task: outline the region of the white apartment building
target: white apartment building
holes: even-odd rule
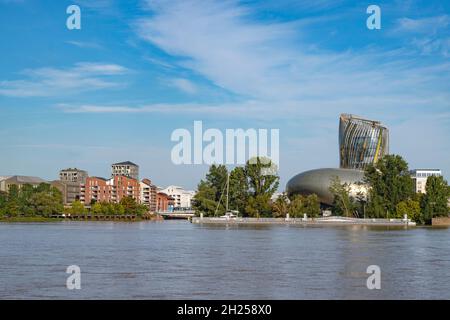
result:
[[[194,191],[186,190],[179,186],[176,186],[172,185],[165,188],[166,189],[161,189],[160,192],[162,192],[168,195],[173,198],[174,198],[174,208],[187,209],[191,208],[192,206],[191,202],[193,197],[194,197],[195,193]]]
[[[442,176],[442,173],[440,169],[415,169],[410,171],[411,176],[415,183],[415,189],[417,193],[426,193],[426,184],[428,177],[433,176]]]

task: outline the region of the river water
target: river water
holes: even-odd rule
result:
[[[0,299],[52,299],[56,298],[69,299],[450,299],[450,228],[372,228],[359,226],[337,227],[310,227],[277,225],[256,227],[244,226],[235,227],[195,225],[185,221],[131,223],[115,222],[0,223]],[[81,290],[66,289],[66,267],[77,264],[81,270]],[[381,289],[368,290],[366,283],[369,276],[366,272],[369,265],[378,265],[381,271]]]

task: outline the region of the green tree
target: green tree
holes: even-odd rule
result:
[[[321,213],[320,207],[320,203],[317,195],[315,194],[311,194],[306,197],[305,213],[306,213],[308,217],[318,217]]]
[[[369,165],[365,172],[365,181],[370,187],[367,208],[368,217],[386,218],[390,214],[395,214],[397,204],[402,201],[412,199],[414,195],[414,183],[410,176],[407,163],[400,155],[387,155],[382,158],[374,165]]]
[[[423,223],[423,217],[421,212],[420,203],[417,201],[410,199],[399,202],[396,207],[396,218],[403,218],[405,214],[406,214],[408,218],[417,223]]]
[[[303,217],[303,213],[304,215],[306,212],[305,206],[306,208],[306,200],[304,196],[300,195],[296,195],[291,198],[288,210],[290,217],[296,218],[297,217]]]
[[[248,191],[249,196],[245,210],[247,215],[254,217],[267,216],[271,216],[270,200],[272,196],[278,188],[279,184],[279,177],[274,174],[274,165],[269,158],[256,157],[247,161],[244,171],[247,178],[249,190]]]
[[[245,208],[247,203],[248,197],[248,183],[244,167],[235,167],[230,173],[229,199],[229,208],[232,210],[236,210],[243,214],[245,213]]]
[[[272,213],[273,217],[285,217],[288,212],[289,208],[289,200],[286,194],[282,193],[272,204]]]
[[[49,216],[55,214],[60,214],[64,212],[62,194],[58,189],[47,184],[41,184],[36,188],[36,192],[32,194],[29,200],[30,205],[34,214],[48,217]]]
[[[84,204],[78,200],[75,200],[71,205],[70,213],[74,215],[79,215],[86,213],[86,210]]]
[[[223,200],[218,206],[219,200],[224,196],[225,185],[227,180],[228,171],[224,165],[211,165],[205,179],[200,181],[197,188],[197,192],[193,199],[193,207],[197,214],[203,212],[205,216],[213,216],[215,213],[217,206],[218,208],[218,213],[222,214],[226,211]]]
[[[355,213],[356,205],[354,199],[350,195],[350,186],[346,183],[341,183],[340,179],[336,176],[331,179],[331,183],[329,189],[331,193],[332,193],[334,197],[333,204],[333,212],[335,215],[349,217],[353,217]]]
[[[91,206],[91,213],[97,215],[102,214],[103,212],[103,208],[104,206],[100,203],[97,202]]]
[[[422,197],[422,201],[421,205],[423,212],[424,220],[429,221],[434,217],[448,216],[449,212],[448,204],[449,190],[447,182],[442,176],[431,176],[427,178],[426,187],[425,186],[426,193]]]

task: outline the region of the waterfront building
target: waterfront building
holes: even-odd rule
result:
[[[158,212],[162,212],[173,211],[174,203],[174,198],[163,192],[159,192],[161,191],[157,192],[157,207],[156,211]]]
[[[387,128],[378,121],[366,119],[358,116],[347,114],[341,114],[339,122],[339,141],[340,163],[340,168],[363,170],[370,164],[375,164],[378,160],[389,152],[389,132]]]
[[[154,212],[157,210],[157,188],[153,183],[152,185],[151,180],[147,179],[143,179],[140,183],[140,203],[145,205],[149,207],[149,211]]]
[[[411,177],[413,180],[415,184],[415,189],[416,193],[426,193],[426,184],[428,177],[433,176],[442,176],[442,173],[440,169],[415,169],[410,171]]]
[[[56,181],[52,181],[52,185],[58,188],[62,192],[64,204],[69,204],[75,201],[80,199],[81,184],[85,184],[89,172],[75,168],[67,168],[69,169],[64,169],[59,172],[59,177],[60,179]]]
[[[345,183],[348,184],[350,191],[350,195],[355,198],[358,196],[367,196],[367,186],[362,183],[364,175],[364,171],[350,169],[330,168],[325,168],[323,169],[319,169],[303,172],[295,176],[287,182],[286,191],[289,196],[297,194],[306,195],[316,194],[320,202],[324,205],[332,205],[334,197],[330,190],[329,191],[330,183],[333,178],[338,177],[341,183]]]
[[[194,191],[186,190],[179,186],[176,186],[172,185],[160,190],[160,191],[168,195],[174,199],[174,208],[181,209],[189,209],[192,207],[191,203],[193,196],[194,198],[195,193]]]
[[[86,204],[90,204],[92,202],[104,202],[119,203],[122,198],[126,196],[131,197],[139,201],[140,193],[140,183],[138,180],[130,178],[126,176],[120,176],[116,175],[109,179],[98,177],[86,177],[86,183],[81,185],[80,200]]]
[[[377,163],[378,160],[389,152],[389,131],[387,127],[383,125],[378,121],[366,119],[358,116],[347,114],[341,114],[339,120],[339,146],[340,168],[326,168],[311,170],[298,174],[289,180],[286,186],[286,191],[289,197],[297,194],[304,195],[316,194],[324,208],[333,204],[333,196],[329,189],[333,178],[338,177],[341,183],[346,183],[350,188],[350,194],[354,197],[366,197],[368,188],[363,182],[364,172],[368,165]]]
[[[59,174],[60,180],[60,181],[69,182],[84,183],[86,179],[88,176],[88,172],[84,170],[82,170],[75,168],[68,168],[66,169],[60,170]]]
[[[0,191],[8,192],[10,188],[12,185],[16,185],[19,189],[23,187],[22,186],[26,184],[35,187],[42,183],[48,183],[47,181],[41,178],[32,176],[26,176],[17,175],[13,176],[6,176],[1,180],[0,181]]]
[[[124,161],[126,162],[122,162],[116,163],[111,165],[112,172],[112,176],[124,176],[137,180],[139,180],[139,167],[138,165],[134,163],[129,161]]]

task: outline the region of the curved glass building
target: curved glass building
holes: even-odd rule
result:
[[[370,164],[374,164],[383,156],[389,153],[389,133],[387,128],[378,121],[371,120],[348,114],[341,114],[339,124],[339,140],[340,162],[340,167],[346,169],[353,169],[364,170]]]

